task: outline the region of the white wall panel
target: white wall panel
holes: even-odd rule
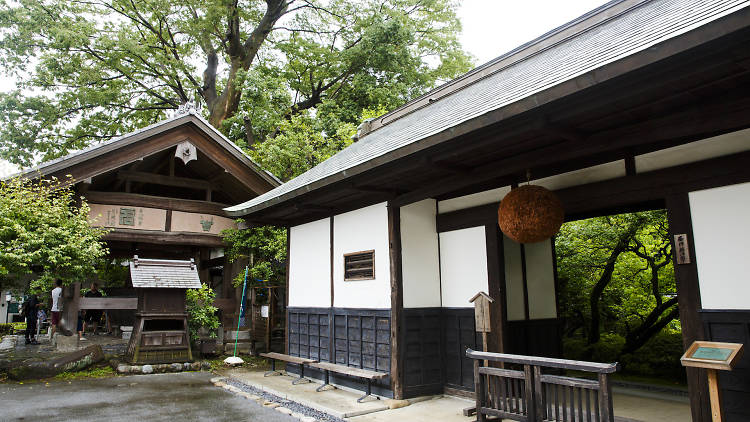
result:
[[[689,194],[690,205],[699,282],[703,309],[725,309],[745,310],[750,309],[750,275],[748,239],[750,239],[750,182],[724,187],[693,192]]]
[[[529,308],[529,315],[530,319],[538,319],[557,318],[554,273],[554,263],[551,246],[551,240],[541,241],[543,242],[524,244],[525,252]]]
[[[440,245],[441,285],[442,289],[442,307],[450,308],[469,307],[473,306],[469,301],[478,291],[488,292],[487,258],[485,228],[483,226],[439,233]]]
[[[525,320],[523,274],[520,244],[503,235],[506,294],[507,317],[509,321]]]
[[[441,201],[438,202],[438,212],[441,214],[449,212],[498,202],[510,191],[510,187],[503,187],[499,188],[463,196]]]
[[[438,237],[436,229],[436,200],[429,199],[405,206],[400,208],[402,258],[403,292],[404,308],[439,307],[441,303],[440,298],[440,268],[438,252]]]
[[[289,306],[310,307],[330,307],[331,303],[330,290],[330,222],[328,218],[290,228]]]
[[[334,306],[349,308],[390,308],[390,271],[387,210],[385,202],[334,216]],[[344,254],[368,250],[375,250],[375,280],[344,281]]]
[[[666,168],[732,154],[750,150],[750,129],[730,133],[650,153],[635,157],[636,171],[640,173]]]

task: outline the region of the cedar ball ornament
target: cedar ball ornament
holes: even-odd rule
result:
[[[535,243],[549,238],[557,234],[564,220],[564,210],[561,202],[554,193],[541,186],[529,185],[522,185],[508,193],[501,202],[498,211],[498,224],[503,233],[508,237],[520,243]]]

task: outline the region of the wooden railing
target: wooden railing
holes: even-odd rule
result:
[[[467,357],[474,359],[474,374],[477,421],[485,422],[487,415],[519,421],[593,422],[614,422],[611,387],[608,376],[619,368],[617,363],[608,364],[528,356],[474,351],[468,348],[466,352]],[[542,368],[583,371],[597,374],[597,380],[581,379],[543,373]],[[524,370],[507,369],[488,366],[488,362],[497,362],[507,366],[516,366]]]

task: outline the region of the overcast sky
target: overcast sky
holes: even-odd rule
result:
[[[462,23],[463,29],[461,37],[462,44],[466,50],[476,57],[476,64],[480,65],[577,17],[603,4],[604,0],[463,0],[458,16]],[[15,172],[15,168],[0,160],[0,177]],[[9,90],[12,86],[8,82],[0,79],[0,90]]]

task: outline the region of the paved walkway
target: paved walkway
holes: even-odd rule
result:
[[[314,391],[320,385],[318,381],[296,385],[290,383],[294,378],[290,376],[278,376],[264,377],[263,372],[240,369],[231,369],[222,374],[255,388],[341,418],[346,418],[356,422],[392,422],[410,420],[416,421],[425,420],[444,422],[466,422],[475,421],[474,417],[464,417],[461,410],[472,405],[474,401],[448,396],[437,396],[410,400],[410,406],[390,409],[394,402],[390,400],[371,400],[360,404],[355,401],[362,393],[343,389],[333,389],[321,392]],[[662,393],[654,393],[622,388],[616,388],[613,394],[616,421],[625,422],[663,422],[690,421],[690,406],[684,398]]]
[[[198,421],[300,422],[298,420],[214,386],[209,381],[214,375],[207,372],[188,372],[186,373],[143,375],[49,383],[0,384],[1,421],[19,421],[23,420],[46,421],[118,422],[145,421],[151,422]]]

